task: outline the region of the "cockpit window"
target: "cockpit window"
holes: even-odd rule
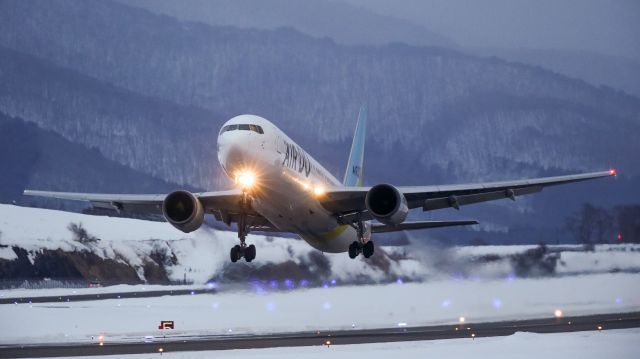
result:
[[[220,132],[220,134],[225,133],[223,132],[238,130],[243,130],[255,132],[260,134],[264,134],[264,132],[261,126],[250,124],[232,124],[234,125],[230,125],[224,126]]]

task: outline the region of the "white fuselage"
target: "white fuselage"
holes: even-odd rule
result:
[[[250,115],[242,115],[233,118],[226,122],[218,137],[218,159],[227,176],[234,180],[239,172],[250,171],[256,175],[256,182],[250,191],[252,198],[252,208],[275,226],[279,231],[296,233],[313,247],[321,251],[334,253],[347,251],[350,244],[358,239],[356,230],[352,226],[339,224],[336,218],[319,204],[325,188],[343,186],[336,178],[272,123],[261,117]],[[367,240],[370,236],[369,226],[367,223],[365,236]],[[235,125],[253,125],[250,130],[245,126],[236,129]]]

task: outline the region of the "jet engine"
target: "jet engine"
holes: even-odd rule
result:
[[[366,207],[373,217],[384,224],[395,225],[402,223],[406,218],[409,210],[406,199],[402,193],[394,186],[387,184],[380,184],[373,187],[366,193],[365,202]]]
[[[163,213],[166,220],[176,228],[186,233],[188,233],[196,230],[202,225],[204,218],[204,209],[200,200],[191,193],[187,191],[178,190],[167,195],[163,203]]]

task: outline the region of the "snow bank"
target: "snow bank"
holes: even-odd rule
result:
[[[0,244],[20,247],[30,252],[31,258],[44,249],[69,251],[80,250],[90,251],[102,258],[110,258],[130,265],[137,269],[138,275],[144,280],[142,266],[149,261],[152,251],[165,251],[176,256],[177,264],[167,263],[165,267],[170,280],[181,281],[186,274],[188,280],[196,284],[203,284],[223,271],[229,264],[228,253],[230,248],[237,243],[236,233],[204,227],[192,233],[184,234],[167,223],[101,216],[94,216],[51,210],[4,205],[0,205]],[[388,267],[375,265],[361,257],[351,261],[345,253],[323,255],[330,265],[332,278],[345,282],[364,277],[376,282],[395,280],[399,278],[418,281],[455,277],[476,278],[503,278],[513,276],[514,269],[509,257],[531,249],[536,246],[490,246],[446,247],[432,246],[427,242],[416,240],[414,245],[409,247],[383,247],[384,251],[389,254]],[[550,251],[557,253],[558,259],[554,272],[561,274],[579,274],[621,271],[640,272],[640,245],[597,245],[594,252],[579,251],[581,246],[548,246]],[[257,268],[266,264],[277,264],[291,261],[300,266],[307,266],[309,254],[316,251],[303,241],[294,239],[261,236],[252,234],[248,240],[257,246],[258,257],[251,265]],[[72,239],[73,235],[67,227],[70,223],[81,224],[89,234],[101,239],[98,243],[82,244]],[[17,256],[10,247],[0,247],[0,259],[14,260]],[[495,256],[499,260],[482,260],[483,256]]]

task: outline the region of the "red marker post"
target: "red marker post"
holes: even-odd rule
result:
[[[158,329],[162,330],[163,329],[174,329],[174,321],[161,321]]]

